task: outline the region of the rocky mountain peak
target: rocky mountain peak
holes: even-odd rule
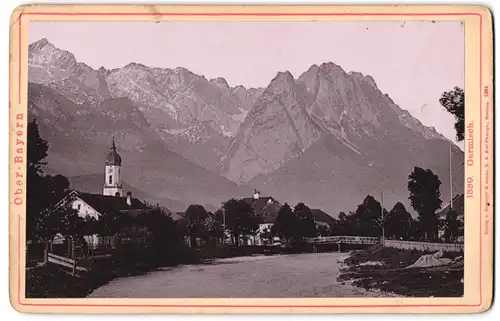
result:
[[[150,68],[144,65],[144,64],[133,62],[132,62],[128,64],[123,68],[128,69],[147,69]]]
[[[319,69],[319,66],[315,64],[313,64],[313,66],[312,64],[306,72],[307,73],[317,73]]]
[[[318,69],[321,72],[330,76],[331,77],[345,76],[347,75],[345,71],[338,65],[332,62],[325,62],[320,65]]]
[[[48,40],[47,38],[43,38],[34,42],[29,45],[29,52],[33,52],[34,53],[38,52],[43,48],[46,46],[50,46],[54,47]]]
[[[268,96],[270,94],[276,94],[284,92],[291,90],[293,90],[296,85],[295,81],[292,74],[288,71],[284,71],[286,72],[278,72],[274,79],[272,80],[264,93],[264,96],[267,92]]]
[[[189,70],[183,67],[176,67],[175,69],[175,73],[183,77],[185,77],[194,76],[194,74]]]
[[[217,79],[212,79],[209,81],[213,83],[217,86],[225,90],[229,90],[230,88],[230,87],[227,82],[225,78],[219,77],[215,78]]]
[[[39,64],[52,65],[63,70],[63,71],[68,70],[72,71],[76,66],[77,62],[74,55],[68,51],[57,48],[45,38],[43,38],[29,45],[28,49],[29,61],[30,64],[35,65]]]
[[[373,77],[369,75],[366,75],[365,78],[366,82],[370,84],[373,87],[378,89],[377,85]]]
[[[373,77],[369,75],[363,75],[362,73],[358,72],[350,72],[349,71],[348,76],[351,77],[361,83],[366,83],[368,84],[376,90],[379,90]],[[386,96],[388,95],[383,95]]]
[[[278,72],[276,77],[274,79],[275,81],[280,80],[282,80],[288,82],[295,83],[293,75],[288,71],[283,71],[285,72]]]
[[[242,85],[238,85],[233,88],[233,92],[236,92],[234,93],[241,91],[246,91],[246,88]]]
[[[230,87],[225,79],[221,77],[209,80],[182,67],[173,69],[148,67],[139,63],[131,63],[124,67],[107,70],[103,67],[95,70],[83,63],[77,63],[73,54],[55,47],[45,38],[30,45],[29,81],[49,87],[63,96],[68,107],[56,112],[74,117],[60,133],[54,133],[55,138],[73,132],[71,127],[82,119],[97,119],[95,126],[101,128],[97,134],[90,136],[91,128],[79,130],[97,142],[113,133],[128,133],[128,145],[142,149],[147,161],[158,158],[158,164],[164,161],[163,156],[147,156],[141,140],[145,135],[156,144],[165,143],[169,150],[202,167],[240,183],[251,181],[268,193],[286,200],[304,201],[326,209],[338,207],[348,211],[373,190],[377,190],[380,181],[389,177],[387,183],[397,181],[394,189],[401,188],[399,200],[407,196],[406,183],[409,168],[398,169],[402,165],[426,165],[427,160],[439,159],[434,153],[448,146],[434,129],[423,125],[409,113],[403,110],[378,89],[373,77],[355,72],[346,73],[341,67],[331,62],[311,66],[296,80],[289,71],[278,72],[266,88]],[[55,105],[33,94],[32,89],[31,98],[41,112],[50,111]],[[427,153],[429,143],[434,145],[433,152]],[[94,120],[81,122],[94,126]],[[332,204],[332,194],[338,204]],[[87,114],[94,118],[82,118]],[[362,191],[356,188],[366,186]],[[126,102],[119,97],[127,97]]]

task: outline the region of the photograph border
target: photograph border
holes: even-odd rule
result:
[[[492,124],[493,106],[491,93],[493,89],[492,76],[492,29],[491,14],[488,8],[477,6],[220,6],[115,5],[27,5],[16,8],[11,16],[10,79],[10,139],[9,156],[10,282],[11,302],[16,310],[25,312],[140,313],[248,313],[347,313],[428,312],[444,313],[479,312],[487,310],[491,306],[493,275],[493,184],[488,182],[485,189],[485,175],[492,181],[493,154],[485,160],[483,153],[484,145],[489,144],[489,150],[493,151],[493,128]],[[164,21],[186,19],[190,21],[252,19],[250,20],[272,19],[283,21],[311,19],[324,21],[353,20],[364,18],[379,20],[399,18],[425,20],[465,20],[466,53],[465,82],[467,106],[480,106],[479,111],[466,108],[466,121],[479,119],[479,138],[474,136],[474,149],[481,148],[472,155],[464,151],[465,158],[473,157],[475,165],[470,168],[466,166],[466,173],[479,173],[480,180],[474,179],[474,202],[465,202],[465,213],[479,213],[477,223],[471,223],[471,215],[466,215],[465,270],[476,258],[467,254],[479,251],[477,275],[465,272],[464,281],[464,298],[354,298],[292,299],[240,299],[25,299],[23,288],[25,273],[23,273],[25,247],[24,243],[25,191],[25,163],[19,160],[25,159],[26,151],[17,147],[18,141],[26,142],[27,106],[27,27],[30,21],[48,20],[53,21],[113,20],[118,21],[143,20]],[[362,301],[366,304],[318,304],[325,301]],[[468,290],[479,278],[478,290]],[[475,232],[466,227],[471,225],[479,227]],[[470,75],[476,72],[479,78],[471,79]],[[225,302],[204,304],[200,301],[221,302]],[[121,311],[116,308],[132,308]],[[175,301],[170,304],[158,302]],[[473,243],[472,237],[479,239]]]

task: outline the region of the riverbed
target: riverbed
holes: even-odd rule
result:
[[[337,276],[341,267],[341,260],[347,253],[312,253],[308,254],[245,257],[217,260],[210,264],[192,265],[187,265],[171,268],[164,268],[142,275],[116,279],[107,284],[96,289],[88,296],[96,298],[278,298],[309,297],[383,297],[389,295],[378,292],[369,292],[337,281]]]

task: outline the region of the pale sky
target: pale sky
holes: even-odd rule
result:
[[[438,104],[441,92],[450,90],[455,86],[464,87],[464,27],[460,21],[412,22],[337,22],[95,22],[31,22],[29,28],[29,43],[45,37],[57,47],[74,53],[76,59],[96,69],[102,66],[108,69],[122,67],[131,62],[141,63],[148,66],[169,68],[184,67],[209,79],[219,77],[225,78],[230,86],[243,85],[247,87],[266,87],[279,71],[289,70],[296,78],[313,64],[332,62],[342,67],[346,72],[356,71],[373,77],[381,91],[388,94],[400,107],[407,110],[425,125],[431,126],[448,138],[455,141],[454,118]]]

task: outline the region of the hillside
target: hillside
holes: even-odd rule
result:
[[[157,200],[171,200],[184,205],[194,203],[211,205],[217,207],[231,196],[242,197],[251,194],[251,188],[238,185],[196,164],[169,150],[164,141],[151,130],[141,113],[125,98],[110,98],[99,104],[97,109],[87,104],[76,105],[52,89],[36,84],[29,83],[29,103],[30,119],[36,118],[42,136],[49,141],[49,155],[47,159],[49,167],[69,177],[99,173],[104,170],[104,158],[110,148],[111,138],[115,137],[119,152],[123,160],[123,179],[131,185],[147,193]],[[184,208],[171,205],[173,210]]]
[[[279,72],[265,88],[230,87],[224,78],[207,79],[184,68],[158,68],[132,62],[123,67],[110,70],[103,67],[96,70],[77,60],[71,52],[57,48],[45,38],[29,45],[29,85],[28,94],[30,118],[36,117],[42,134],[50,143],[48,166],[68,176],[91,175],[103,171],[103,160],[114,136],[124,163],[124,180],[130,185],[158,200],[168,203],[176,210],[193,203],[209,205],[218,208],[221,202],[232,197],[249,197],[254,188],[291,205],[300,201],[335,216],[341,211],[350,212],[369,194],[377,198],[384,192],[384,205],[388,210],[399,200],[409,209],[407,185],[408,176],[416,165],[431,169],[440,177],[442,199],[446,203],[449,192],[449,149],[452,153],[453,190],[456,194],[463,190],[463,152],[433,128],[425,126],[379,89],[373,77],[356,72],[348,72],[331,62],[311,66],[296,78],[288,71]]]

